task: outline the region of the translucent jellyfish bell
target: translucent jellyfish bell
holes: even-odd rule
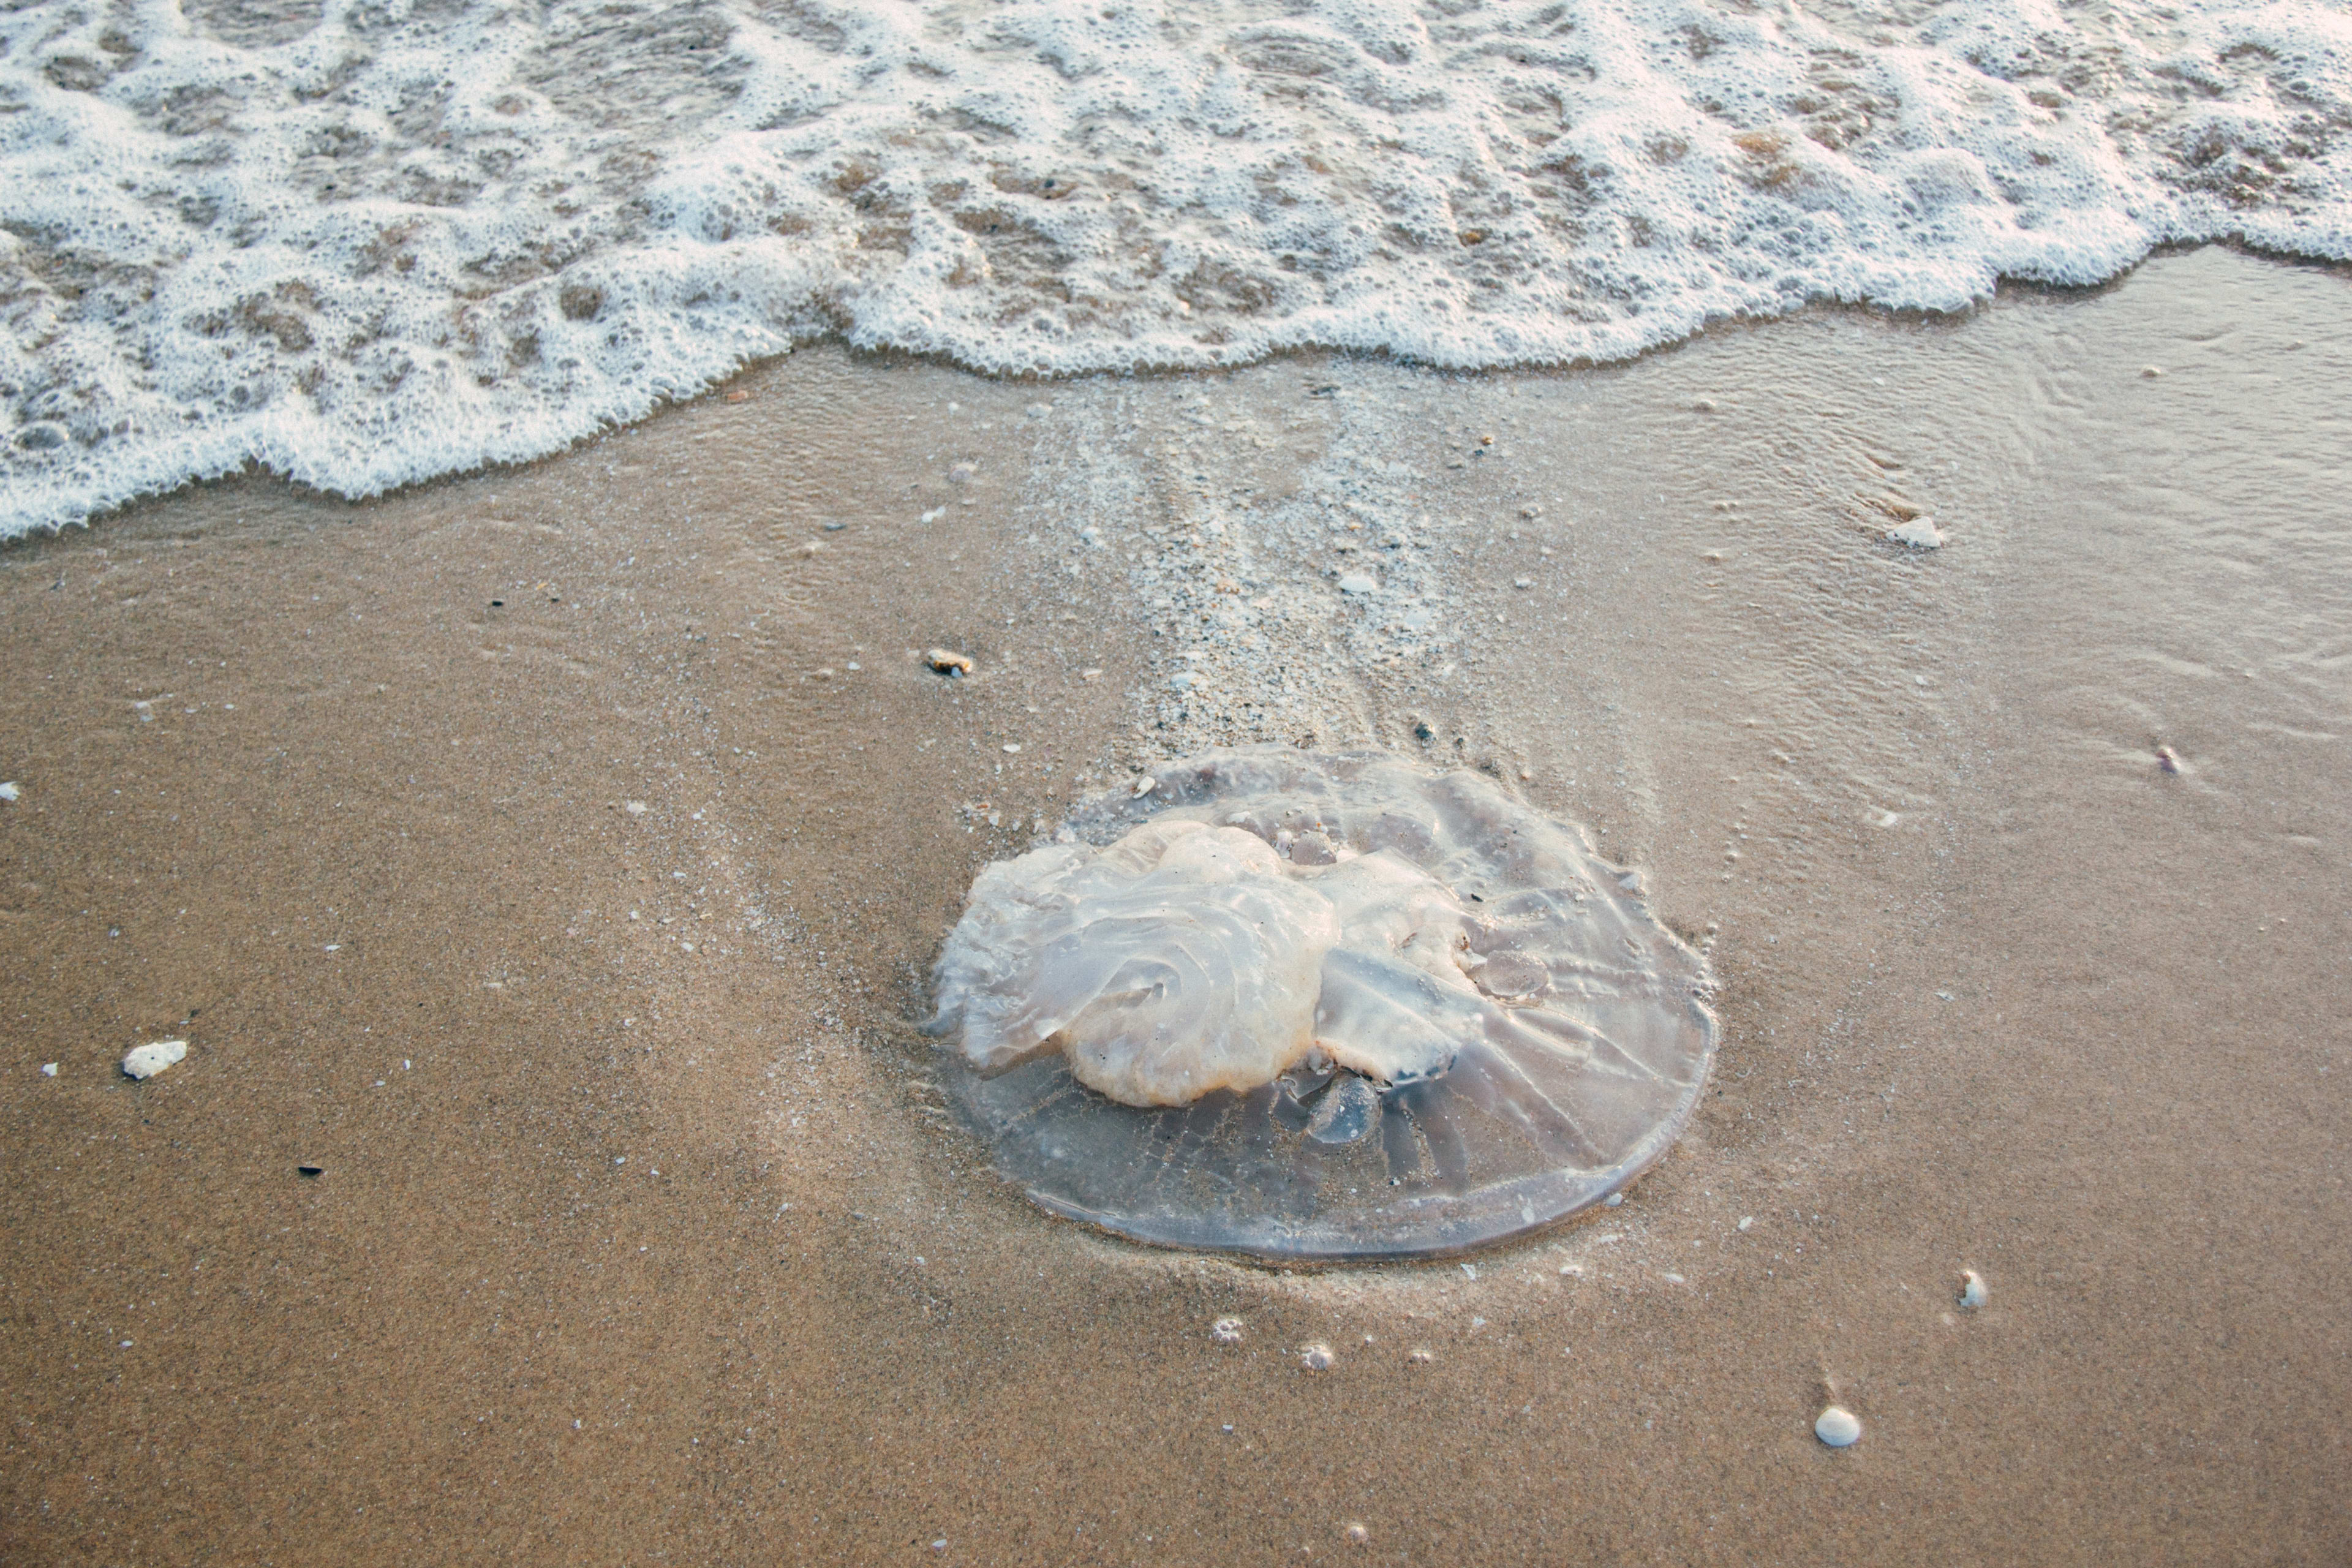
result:
[[[1146,795],[1118,791],[1081,807],[1065,841],[984,868],[935,972],[944,1069],[952,1092],[1004,1173],[1046,1210],[1142,1241],[1301,1261],[1454,1253],[1547,1226],[1608,1196],[1664,1152],[1696,1105],[1716,1047],[1704,962],[1650,915],[1627,878],[1597,858],[1578,830],[1542,816],[1475,773],[1436,773],[1383,752],[1334,757],[1263,747],[1162,766]]]

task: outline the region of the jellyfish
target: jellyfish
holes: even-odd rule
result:
[[[1454,1254],[1553,1225],[1620,1190],[1671,1146],[1700,1095],[1717,1041],[1705,962],[1649,912],[1637,878],[1602,862],[1576,827],[1550,819],[1475,771],[1436,772],[1385,752],[1326,755],[1265,746],[1161,765],[1144,789],[1113,791],[1082,804],[1051,842],[982,869],[935,966],[935,1035],[952,1098],[1002,1173],[1045,1210],[1146,1243],[1305,1262]]]

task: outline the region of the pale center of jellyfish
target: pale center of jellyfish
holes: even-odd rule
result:
[[[991,1070],[1058,1047],[1078,1080],[1115,1100],[1139,1106],[1187,1104],[1217,1089],[1244,1092],[1270,1082],[1313,1054],[1385,1084],[1442,1072],[1461,1045],[1462,1026],[1484,1005],[1466,972],[1468,914],[1448,889],[1402,858],[1384,851],[1310,866],[1288,863],[1265,840],[1240,829],[1165,819],[1140,826],[1108,847],[1052,846],[986,869],[941,959],[941,1006],[961,1011],[966,1058]]]

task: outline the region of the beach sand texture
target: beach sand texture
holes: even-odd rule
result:
[[[203,485],[0,553],[0,859],[1,1559],[29,1563],[2340,1562],[2352,1553],[2346,1076],[2352,1073],[2352,579],[2344,483],[2352,310],[2345,272],[2204,248],[2079,295],[2018,290],[1952,321],[1814,311],[1594,371],[1459,375],[1321,355],[1196,376],[1013,384],[819,345],[554,458],[350,504],[260,479]],[[1466,1261],[1290,1272],[1122,1244],[1045,1217],[996,1180],[930,1079],[925,974],[977,868],[1151,759],[1244,741],[1385,746],[1488,769],[1641,871],[1659,913],[1711,952],[1724,1043],[1700,1116],[1620,1207]],[[118,1070],[129,1047],[174,1037],[188,1058],[142,1084]],[[1916,510],[1943,532],[1934,552],[1884,538]],[[1813,1436],[1832,1403],[1863,1425],[1846,1449]],[[976,661],[949,682],[919,656],[940,646]]]

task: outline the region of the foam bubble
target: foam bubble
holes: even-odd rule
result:
[[[1230,363],[1309,343],[1469,365],[1616,359],[1729,316],[1772,314],[1815,299],[1951,310],[2008,277],[2075,285],[2104,279],[2160,243],[2226,237],[2286,253],[2352,257],[2352,17],[2316,0],[2078,8],[2010,0],[1834,0],[1743,13],[1685,0],[1500,0],[1475,7],[1316,0],[1287,7],[1027,0],[994,6],[699,0],[641,11],[568,0],[521,12],[479,0],[331,0],[258,10],[219,0],[111,8],[50,0],[0,11],[0,435],[8,471],[0,536],[77,519],[136,494],[253,463],[347,494],[548,451],[826,330],[1003,373]]]

